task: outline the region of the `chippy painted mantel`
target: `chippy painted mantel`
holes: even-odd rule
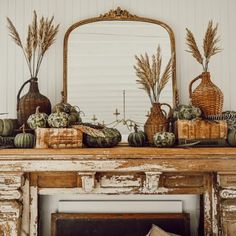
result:
[[[87,193],[92,194],[201,194],[202,225],[199,234],[206,235],[236,235],[236,148],[197,148],[181,149],[135,148],[121,147],[106,149],[67,149],[62,150],[42,149],[16,149],[0,150],[0,235],[8,236],[23,235],[37,236],[38,231],[38,194],[55,194],[62,193],[83,194]]]

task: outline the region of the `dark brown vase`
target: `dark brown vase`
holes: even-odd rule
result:
[[[40,112],[44,112],[49,115],[51,112],[51,104],[48,98],[41,94],[40,94],[38,86],[37,78],[31,78],[24,83],[20,89],[17,96],[17,118],[20,125],[25,124],[26,124],[28,117],[35,112],[37,106],[40,106]],[[20,98],[20,95],[22,91],[26,84],[30,83],[29,92]]]
[[[168,106],[171,112],[171,108],[169,104],[163,103],[154,103],[151,109],[151,112],[144,126],[144,132],[145,132],[147,136],[148,142],[152,146],[154,142],[153,141],[154,134],[158,133],[156,132],[167,131],[168,129],[168,117],[167,113],[164,112],[161,107],[164,106]]]
[[[223,94],[221,90],[211,81],[209,72],[203,72],[203,73],[194,79],[192,81],[189,86],[189,94],[191,101],[192,105],[193,105],[200,108],[204,116],[207,117],[213,115],[217,115],[222,113],[223,105]],[[192,91],[192,85],[201,78],[201,82],[193,92]]]

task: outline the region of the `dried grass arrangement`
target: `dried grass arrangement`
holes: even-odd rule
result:
[[[149,57],[147,53],[146,52],[144,56],[140,54],[140,57],[136,56],[135,57],[137,64],[134,68],[136,72],[136,74],[138,78],[136,82],[141,85],[141,89],[145,90],[149,97],[151,104],[157,103],[159,102],[160,94],[171,77],[173,72],[173,54],[172,56],[169,60],[161,76],[162,59],[160,45],[158,45],[156,55],[152,55],[151,64]]]
[[[220,49],[217,45],[221,39],[217,36],[218,24],[215,25],[217,26],[213,26],[213,20],[209,21],[208,25],[203,42],[203,55],[200,51],[193,34],[187,27],[186,29],[187,33],[186,38],[186,43],[188,47],[188,48],[187,52],[191,53],[193,57],[197,60],[197,62],[201,64],[203,68],[203,71],[206,72],[208,71],[208,65],[211,57],[220,52],[221,52],[221,47]]]
[[[42,17],[41,18],[38,23],[36,10],[35,12],[34,10],[32,23],[28,27],[28,32],[25,47],[16,28],[10,19],[7,16],[7,25],[10,33],[9,34],[13,40],[22,50],[28,66],[30,72],[31,78],[36,78],[38,74],[40,66],[46,52],[49,48],[54,42],[59,29],[59,24],[55,26],[53,24],[54,17],[51,17],[51,19]]]

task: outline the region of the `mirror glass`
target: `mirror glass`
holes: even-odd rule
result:
[[[115,120],[119,120],[117,127],[124,137],[128,135],[131,131],[122,123],[129,119],[134,121],[142,128],[147,118],[151,105],[147,95],[136,82],[137,77],[135,73],[134,66],[136,63],[135,55],[139,56],[148,53],[151,62],[152,55],[156,53],[159,44],[161,48],[162,60],[162,69],[163,71],[172,54],[171,47],[170,37],[167,31],[161,26],[153,23],[134,21],[100,21],[82,25],[74,29],[70,34],[68,39],[67,58],[67,102],[73,105],[78,105],[85,114],[82,118],[84,122],[90,122],[110,124],[111,127],[115,125]],[[173,105],[173,81],[171,78],[160,95],[160,102],[164,102]]]

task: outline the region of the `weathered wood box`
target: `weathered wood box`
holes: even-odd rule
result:
[[[197,120],[177,120],[175,123],[175,132],[177,135],[179,144],[181,144],[196,141],[200,141],[204,142],[208,144],[222,144],[225,142],[223,141],[227,139],[227,125],[226,121],[211,121],[199,119],[195,119]]]
[[[35,132],[36,134],[36,148],[78,148],[82,147],[82,142],[83,134],[80,130],[72,128],[37,128]]]

